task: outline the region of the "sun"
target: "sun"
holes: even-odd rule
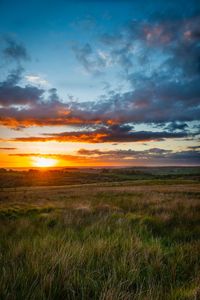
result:
[[[57,160],[55,159],[43,157],[35,157],[31,160],[33,160],[33,165],[36,167],[44,167],[42,168],[48,167],[52,167],[56,165],[57,164]]]

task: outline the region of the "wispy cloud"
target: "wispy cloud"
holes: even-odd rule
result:
[[[17,150],[17,148],[13,147],[0,147],[0,150],[4,150],[8,151]]]
[[[35,85],[44,86],[42,87],[47,87],[49,86],[49,82],[45,79],[38,75],[31,74],[33,75],[26,75],[25,78],[28,83]]]
[[[83,149],[78,150],[76,154],[72,155],[68,154],[48,154],[32,153],[28,153],[10,154],[10,156],[31,157],[49,157],[73,163],[91,164],[109,164],[134,165],[149,165],[153,164],[162,165],[174,165],[172,164],[181,165],[200,165],[200,150],[188,150],[175,152],[171,150],[167,150],[158,148],[152,148],[150,149],[141,151],[129,150],[116,150],[104,151],[97,149],[93,150]]]
[[[4,40],[5,46],[3,50],[3,53],[6,58],[19,61],[22,60],[26,60],[30,59],[30,58],[24,45],[21,43],[12,38],[12,37],[7,36],[3,38],[5,39]]]

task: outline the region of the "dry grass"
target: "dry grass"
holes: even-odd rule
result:
[[[136,185],[132,183],[108,184],[79,185],[66,187],[44,187],[5,189],[0,192],[0,267],[2,271],[0,279],[0,299],[18,300],[25,299],[98,299],[102,300],[131,299],[146,299],[150,300],[161,299],[200,299],[200,184],[159,184],[155,181],[148,184],[141,182]]]

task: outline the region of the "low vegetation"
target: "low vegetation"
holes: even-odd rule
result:
[[[127,300],[138,299],[155,300],[176,299],[195,300],[200,299],[200,185],[197,180],[191,181],[159,181],[155,179],[112,183],[103,183],[68,186],[3,188],[0,192],[0,267],[1,271],[0,282],[0,299],[18,300],[25,299],[37,300],[56,299],[84,299],[113,300],[120,299]]]
[[[40,170],[36,169],[24,170],[19,169],[17,170],[12,170],[0,169],[0,187],[3,188],[9,187],[44,186],[56,186],[65,185],[84,184],[104,182],[115,182],[147,180],[178,180],[200,181],[200,167],[165,167],[159,168],[155,167],[149,168],[141,167],[133,168],[111,168],[113,169],[106,168],[102,169],[92,168],[72,168],[45,170],[47,169]]]

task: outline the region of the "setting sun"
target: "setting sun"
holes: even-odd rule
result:
[[[33,158],[33,165],[36,167],[52,167],[56,165],[57,164],[57,160],[56,159],[41,157],[37,157]]]

